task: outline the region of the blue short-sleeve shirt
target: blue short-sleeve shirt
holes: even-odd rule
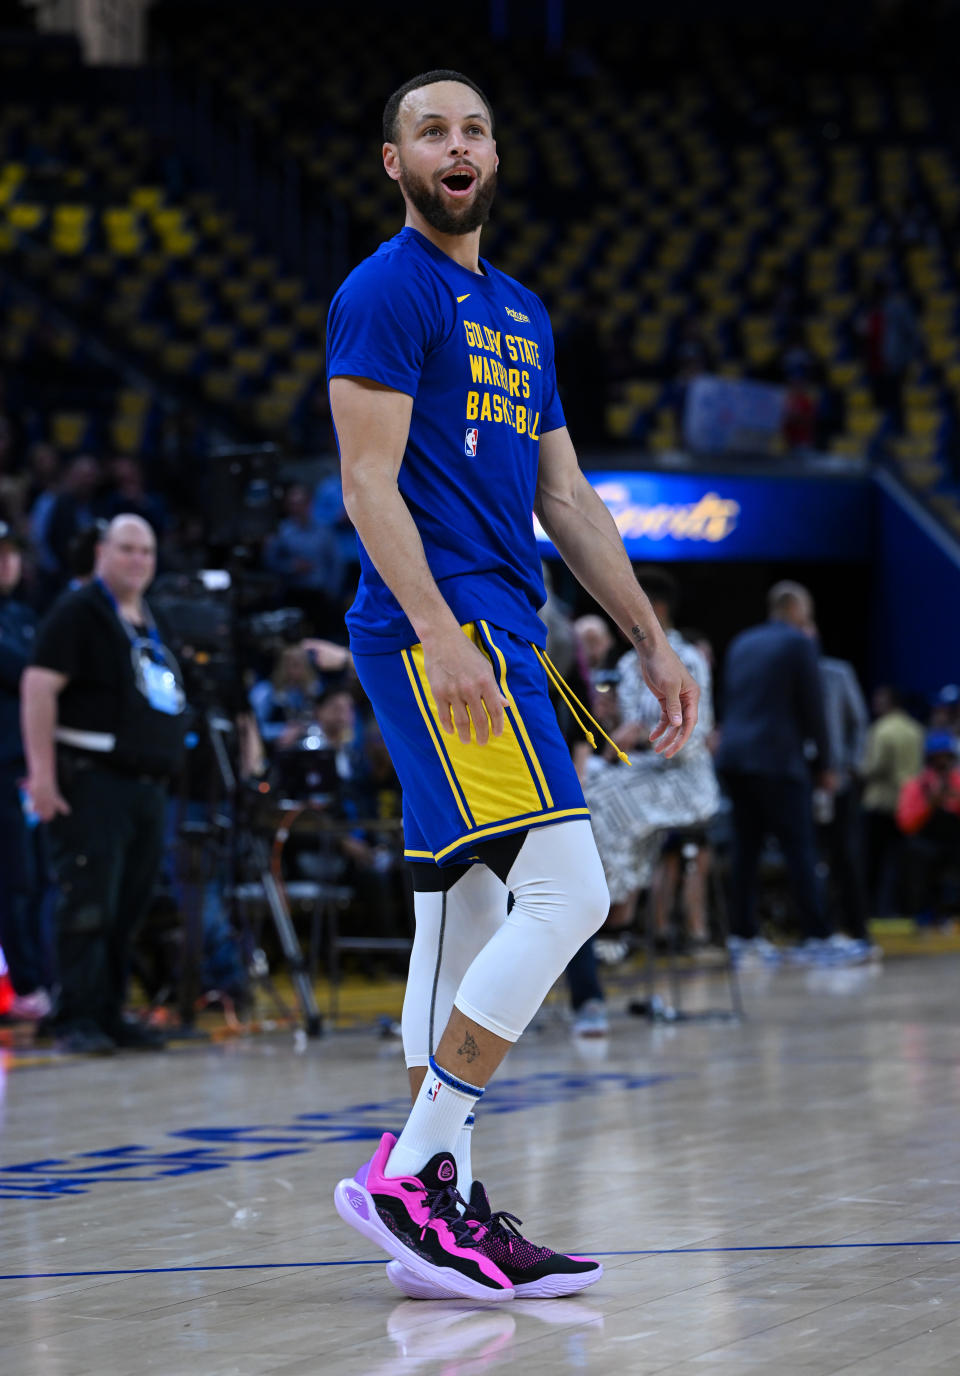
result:
[[[532,521],[541,435],[565,425],[556,385],[552,332],[546,310],[536,295],[483,260],[479,275],[456,263],[417,231],[407,226],[355,269],[336,293],[328,316],[327,375],[365,377],[413,397],[409,438],[397,481],[419,531],[429,568],[459,623],[484,619],[542,646],[546,631],[536,612],[546,599]],[[357,596],[347,616],[352,647],[360,653],[390,652],[416,643],[417,634],[360,543],[361,574]]]

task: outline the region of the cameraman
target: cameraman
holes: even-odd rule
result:
[[[32,662],[23,679],[22,720],[30,797],[40,819],[48,824],[52,864],[58,886],[56,927],[60,988],[52,1021],[62,1050],[106,1055],[121,1047],[151,1049],[165,1044],[156,1030],[124,1018],[122,1008],[130,944],[151,897],[162,858],[167,781],[179,765],[183,746],[185,697],[178,665],[163,643],[143,594],[154,578],[157,545],[151,527],[139,516],[121,515],[112,519],[97,550],[96,577],[87,585],[65,594],[53,607],[40,627]]]

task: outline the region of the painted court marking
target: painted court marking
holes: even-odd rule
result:
[[[0,1281],[65,1278],[95,1278],[109,1276],[155,1275],[260,1270],[316,1269],[343,1266],[384,1265],[384,1257],[372,1260],[319,1261],[276,1263],[245,1263],[202,1266],[182,1266],[101,1270],[0,1274]],[[776,1244],[689,1248],[643,1249],[605,1252],[586,1250],[594,1258],[669,1255],[687,1255],[857,1249],[932,1247],[960,1247],[960,1239],[889,1241],[810,1244]]]
[[[310,1152],[319,1145],[349,1141],[378,1141],[386,1123],[404,1121],[410,1109],[406,1097],[356,1104],[330,1112],[299,1113],[288,1123],[235,1124],[188,1127],[169,1130],[163,1135],[189,1144],[175,1149],[128,1143],[0,1167],[0,1200],[33,1199],[49,1200],[85,1194],[94,1186],[116,1182],[141,1184],[223,1169],[240,1162],[267,1161]],[[552,1105],[574,1102],[611,1091],[629,1092],[652,1088],[692,1076],[693,1072],[642,1074],[611,1072],[588,1074],[544,1072],[498,1081],[483,1104],[485,1116],[520,1112]]]

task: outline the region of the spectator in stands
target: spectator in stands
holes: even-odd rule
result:
[[[788,449],[794,451],[803,451],[814,447],[816,442],[817,400],[805,370],[795,367],[790,373],[784,405],[782,424],[783,439]]]
[[[30,836],[21,803],[19,781],[25,771],[19,716],[20,682],[31,657],[35,632],[35,616],[30,608],[15,598],[21,574],[21,545],[10,525],[0,522],[0,943],[8,964],[15,995],[12,1012],[15,1017],[39,1019],[50,1013],[51,1004],[46,986],[51,983],[40,923],[39,887],[33,862],[36,854],[34,838]]]
[[[804,959],[820,959],[829,931],[817,878],[817,860],[812,809],[812,785],[806,750],[807,741],[815,743],[818,786],[832,793],[835,783],[828,769],[829,747],[816,652],[804,628],[814,619],[811,594],[798,583],[784,581],[769,589],[767,622],[740,633],[729,646],[725,660],[722,732],[715,763],[731,801],[734,834],[732,935],[730,947],[736,959],[776,963],[781,953],[759,934],[757,918],[757,875],[764,838],[773,834],[782,848],[805,942],[800,951]]]
[[[902,430],[902,391],[906,372],[918,354],[920,339],[915,316],[904,291],[893,282],[880,280],[874,284],[869,303],[861,318],[859,326],[863,344],[865,363],[877,408],[889,416],[896,430]]]
[[[933,730],[943,730],[949,732],[954,738],[955,742],[960,747],[960,685],[952,683],[943,686],[938,692],[932,705],[928,720],[928,729]]]
[[[904,710],[899,692],[891,686],[880,686],[873,693],[872,706],[875,720],[868,729],[861,770],[863,789],[862,805],[866,824],[866,860],[868,908],[873,915],[887,915],[896,911],[901,843],[895,815],[902,790],[907,781],[920,773],[923,764],[924,732],[919,723]]]
[[[118,456],[111,461],[109,469],[111,487],[104,497],[104,514],[108,520],[121,513],[138,515],[152,527],[158,539],[162,538],[167,522],[167,506],[161,495],[146,488],[142,464],[137,459],[127,456]]]
[[[70,543],[79,532],[93,526],[104,513],[104,502],[100,494],[101,468],[97,459],[89,455],[79,455],[70,462],[63,479],[61,490],[53,503],[46,529],[43,549],[51,558],[59,586],[64,586],[68,576]]]
[[[948,732],[936,731],[928,734],[925,741],[925,763],[921,772],[906,782],[900,792],[896,815],[898,825],[907,838],[907,865],[909,908],[920,926],[941,921],[941,908],[945,895],[945,880],[952,883],[951,902],[955,910],[960,878],[960,769],[953,737]]]
[[[821,795],[822,812],[817,824],[821,849],[828,860],[835,929],[844,928],[850,940],[847,952],[851,957],[874,957],[880,953],[870,942],[867,924],[867,907],[858,770],[864,755],[869,717],[865,700],[853,666],[845,660],[821,655],[819,664],[825,711],[829,754],[828,764],[835,781],[833,795]],[[811,622],[807,630],[815,645],[820,644],[816,625]],[[834,937],[835,946],[842,946],[842,938]]]
[[[313,494],[306,485],[298,483],[290,486],[285,499],[286,518],[281,522],[277,535],[265,547],[265,565],[283,579],[286,597],[305,611],[314,634],[331,628],[342,596],[343,564],[336,538],[332,530],[314,516],[312,509]]]
[[[28,455],[24,503],[30,538],[35,550],[45,549],[49,519],[59,491],[62,473],[60,457],[52,445],[42,442],[32,445]],[[48,555],[48,567],[52,572],[54,565]]]

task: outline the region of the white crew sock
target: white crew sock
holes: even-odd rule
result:
[[[465,1122],[483,1093],[483,1089],[469,1084],[444,1069],[431,1057],[429,1069],[403,1129],[384,1167],[385,1177],[414,1176],[436,1153],[446,1151],[455,1156]]]
[[[473,1182],[472,1153],[472,1138],[475,1121],[475,1116],[472,1111],[460,1131],[454,1153],[457,1167],[457,1187],[458,1191],[465,1201],[469,1202],[470,1192]]]

